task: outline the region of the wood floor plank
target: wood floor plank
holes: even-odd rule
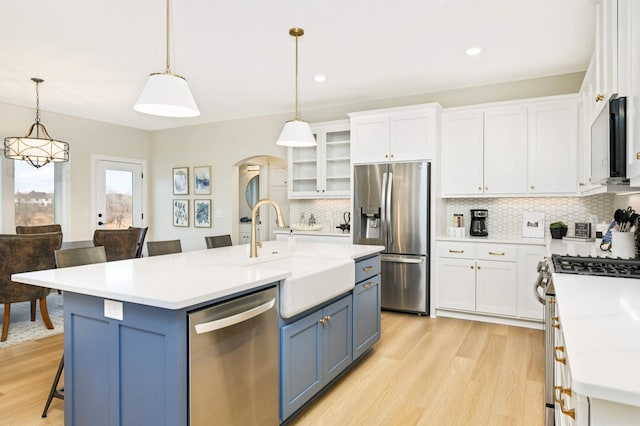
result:
[[[296,426],[373,425],[526,425],[540,425],[544,423],[543,331],[448,318],[431,318],[392,312],[382,312],[382,338],[365,357],[289,423]],[[39,418],[62,352],[63,341],[62,334],[37,341],[24,343],[0,350],[0,425],[64,425],[64,401],[54,399],[46,419]]]

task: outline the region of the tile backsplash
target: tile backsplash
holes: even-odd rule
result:
[[[523,213],[528,212],[540,212],[545,214],[545,236],[550,237],[548,226],[551,222],[564,221],[569,227],[568,235],[573,235],[575,222],[590,222],[593,215],[597,216],[597,223],[611,223],[615,209],[631,206],[635,209],[640,211],[640,194],[626,195],[600,194],[585,197],[513,198],[476,198],[446,199],[446,227],[453,226],[453,214],[463,213],[465,225],[468,234],[470,222],[470,209],[488,209],[487,225],[489,237],[517,237],[522,235]]]
[[[301,213],[303,213],[307,222],[312,212],[316,219],[316,223],[321,224],[323,232],[342,232],[334,227],[338,226],[345,221],[343,217],[345,212],[350,212],[351,208],[351,203],[349,199],[336,199],[298,200],[290,199],[290,221],[287,223],[295,224],[300,222]]]

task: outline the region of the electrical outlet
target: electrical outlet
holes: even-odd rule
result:
[[[122,321],[123,319],[123,303],[118,301],[114,301],[105,299],[104,302],[104,315],[106,318],[110,318]]]

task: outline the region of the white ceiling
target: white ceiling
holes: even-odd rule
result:
[[[41,109],[149,130],[278,113],[290,113],[293,119],[295,88],[295,39],[287,34],[290,27],[299,26],[306,31],[300,41],[300,109],[303,120],[305,110],[337,105],[582,71],[586,69],[594,47],[595,1],[589,0],[172,0],[172,71],[186,77],[202,115],[191,119],[159,118],[138,113],[132,109],[149,73],[164,71],[166,56],[165,32],[166,0],[1,0],[0,5],[0,102],[35,108],[35,91],[31,76],[45,79],[41,89]],[[463,51],[474,44],[484,48],[482,55],[471,58]],[[311,79],[315,73],[327,74],[328,80],[320,85]]]

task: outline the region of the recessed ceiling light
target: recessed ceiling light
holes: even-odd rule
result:
[[[479,47],[471,47],[467,49],[466,48],[465,53],[469,56],[475,56],[481,53],[482,51],[483,50]]]
[[[314,76],[313,79],[315,82],[319,82],[320,83],[326,81],[327,77],[326,76],[321,74],[318,74]]]

